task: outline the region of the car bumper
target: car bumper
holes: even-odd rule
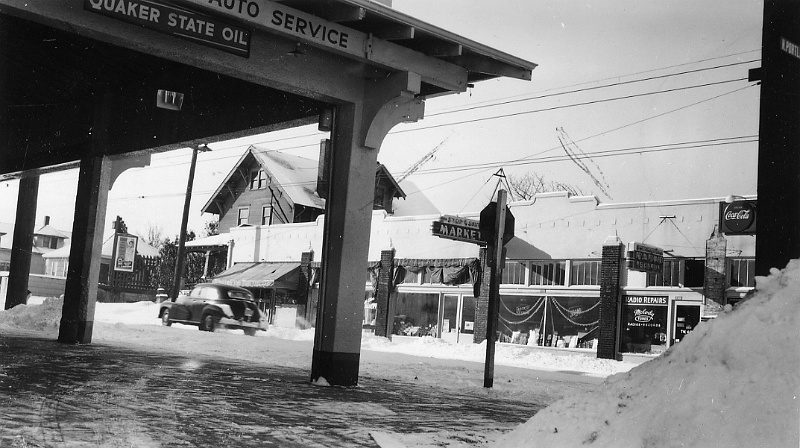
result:
[[[252,328],[260,330],[267,330],[268,326],[268,322],[247,322],[225,317],[222,317],[218,323],[230,328]]]

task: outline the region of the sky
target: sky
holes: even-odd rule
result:
[[[661,355],[638,365],[578,355],[562,355],[549,349],[497,344],[496,364],[523,367],[510,382],[498,366],[492,390],[482,388],[481,364],[486,344],[454,345],[432,338],[418,338],[410,344],[367,335],[362,338],[361,375],[415,383],[440,389],[444,397],[451,390],[549,405],[509,433],[486,435],[492,447],[613,447],[644,446],[656,448],[681,446],[711,448],[722,447],[797,447],[800,442],[800,354],[796,339],[800,318],[800,301],[796,300],[800,284],[800,261],[794,259],[783,271],[773,270],[771,277],[759,279],[759,292],[734,308],[729,305],[716,318],[698,325],[688,336]],[[178,347],[182,357],[220,356],[249,362],[309,369],[313,331],[273,328],[242,345],[242,331],[205,333],[191,326],[162,327],[157,316],[158,303],[142,302],[127,304],[96,303],[92,343],[136,346],[157,353],[171,353]],[[63,303],[57,299],[32,298],[31,302],[0,313],[0,328],[20,328],[56,337]],[[458,434],[448,434],[444,427],[442,433],[370,433],[381,448],[448,446],[464,446]],[[606,381],[581,387],[535,380],[544,371],[581,372]],[[417,355],[416,363],[397,353]]]
[[[530,81],[503,78],[477,83],[469,92],[427,100],[425,118],[418,123],[397,125],[385,139],[378,158],[397,178],[438,145],[434,156],[409,177],[444,214],[475,212],[487,205],[498,184],[500,170],[511,178],[534,174],[547,180],[568,184],[605,202],[633,202],[756,194],[756,179],[759,87],[746,80],[749,69],[759,67],[763,1],[698,0],[690,5],[676,0],[635,2],[612,0],[579,2],[508,0],[497,2],[475,0],[394,0],[393,8],[470,39],[538,64]],[[150,167],[127,170],[110,190],[106,222],[122,215],[131,232],[145,235],[149,228],[161,229],[165,237],[175,237],[179,232],[191,152],[187,149],[154,155]],[[200,214],[201,208],[250,143],[315,159],[321,137],[314,126],[209,145],[213,151],[199,154],[188,228],[198,233],[215,216]],[[40,185],[38,224],[48,215],[54,227],[69,231],[74,209],[77,170],[43,175]],[[16,181],[0,183],[0,222],[13,222],[17,193]]]

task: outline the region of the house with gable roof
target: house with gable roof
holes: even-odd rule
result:
[[[242,155],[203,207],[201,212],[215,214],[219,217],[219,234],[185,243],[187,252],[205,252],[207,259],[217,253],[226,251],[231,255],[230,230],[244,227],[260,228],[284,224],[315,223],[325,212],[326,183],[318,174],[324,170],[319,161],[251,145]],[[213,277],[216,282],[225,282],[252,289],[265,310],[275,311],[275,303],[294,303],[300,272],[300,262],[293,260],[264,262],[259,259],[234,265],[228,257],[228,270]],[[399,204],[397,200],[406,198],[406,193],[384,165],[377,163],[372,209],[391,215],[398,212],[416,214],[421,210],[430,213],[438,213],[435,207],[421,194],[414,194],[415,207]],[[419,193],[414,184],[409,184],[414,192]]]
[[[230,228],[251,225],[265,225],[312,222],[325,211],[325,193],[318,190],[320,165],[318,161],[251,145],[245,152],[203,207],[203,213],[218,214],[220,234],[227,233]],[[407,197],[405,193],[382,163],[376,167],[375,197],[373,209],[384,210],[389,214],[393,214],[393,203],[395,199]]]

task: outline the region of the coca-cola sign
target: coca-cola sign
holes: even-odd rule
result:
[[[729,203],[720,203],[720,226],[723,233],[732,234],[755,234],[756,207],[755,203],[747,200],[740,200]]]

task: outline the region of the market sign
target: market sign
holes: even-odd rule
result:
[[[720,230],[723,234],[742,235],[751,235],[756,233],[756,201],[740,200],[729,203],[721,202],[719,218],[720,226]]]
[[[138,242],[138,236],[121,233],[115,233],[114,248],[112,258],[114,271],[129,272],[133,272]]]
[[[480,221],[448,215],[444,215],[437,221],[432,222],[432,234],[437,237],[466,242],[482,245],[486,244],[483,233],[480,229]]]
[[[661,273],[663,269],[663,249],[657,247],[635,242],[630,244],[627,254],[627,262],[626,264],[629,269],[651,273]]]
[[[185,39],[243,57],[249,57],[250,43],[251,34],[249,30],[222,22],[213,17],[173,5],[147,0],[84,0],[84,9],[99,14],[156,31]]]

